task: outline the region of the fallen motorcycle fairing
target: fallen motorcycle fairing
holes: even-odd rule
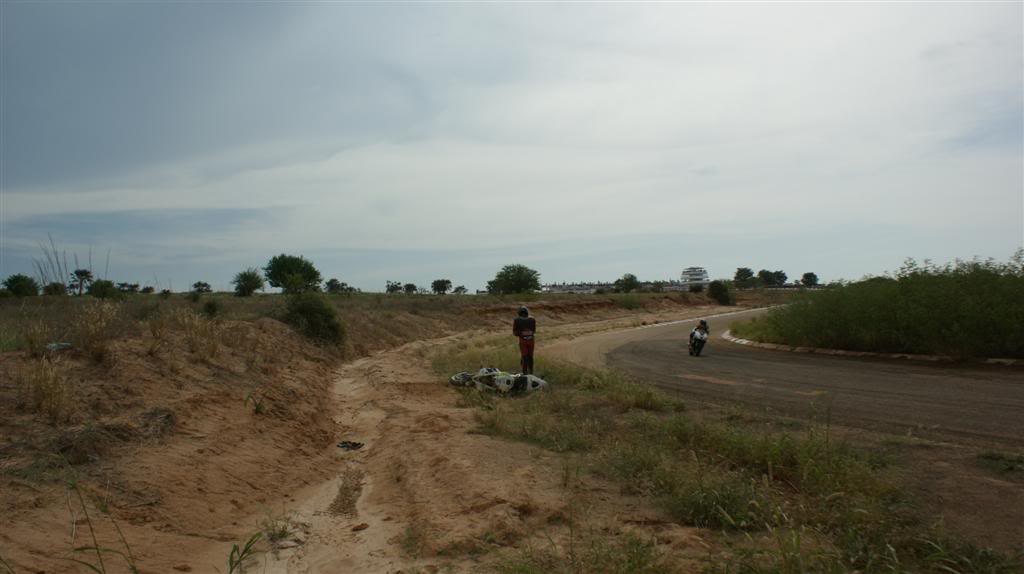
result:
[[[529,393],[545,389],[548,383],[542,379],[533,375],[527,375],[516,373],[508,373],[492,367],[486,367],[480,369],[477,373],[461,372],[454,375],[449,379],[450,384],[457,386],[468,387],[472,386],[481,391],[489,391],[512,395]]]

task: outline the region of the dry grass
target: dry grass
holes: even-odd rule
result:
[[[70,423],[76,411],[76,399],[73,386],[69,381],[65,370],[59,359],[42,357],[28,362],[17,374],[18,406],[30,412],[43,413],[52,424]]]
[[[176,319],[177,324],[183,331],[189,351],[203,361],[208,361],[216,356],[220,346],[221,327],[218,322],[206,318],[190,309],[177,312]]]

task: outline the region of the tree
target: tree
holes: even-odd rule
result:
[[[117,289],[122,293],[129,294],[133,294],[139,292],[139,284],[135,284],[126,282],[120,282],[116,284]]]
[[[728,286],[722,281],[715,280],[710,283],[708,289],[708,295],[717,302],[722,305],[732,305],[733,301],[732,296],[728,289]]]
[[[787,280],[787,276],[786,273],[780,270],[778,270],[773,272],[774,284],[777,286],[784,286]]]
[[[36,296],[39,294],[39,285],[37,281],[31,277],[23,274],[15,274],[6,278],[3,283],[4,287],[12,294],[17,297]]]
[[[43,294],[51,296],[63,296],[67,295],[68,291],[67,286],[60,282],[52,282],[43,287]]]
[[[212,289],[209,283],[201,281],[198,281],[192,285],[192,292],[197,294],[208,293],[212,292]]]
[[[115,299],[121,296],[121,292],[118,290],[113,281],[100,279],[102,280],[94,280],[89,286],[86,292],[89,295],[101,299]]]
[[[487,292],[492,294],[527,293],[541,290],[540,273],[522,264],[511,264],[504,267],[496,274],[495,278],[487,283]]]
[[[407,283],[403,285],[403,290],[405,294],[409,295],[413,295],[417,293],[418,287],[413,283]]]
[[[153,294],[155,291],[155,287],[151,286],[146,286],[141,288],[140,293],[145,294]]]
[[[273,287],[281,288],[284,292],[290,294],[309,291],[317,291],[322,280],[320,273],[311,262],[300,256],[281,254],[270,259],[268,263],[263,269],[267,282]]]
[[[775,277],[774,273],[766,269],[761,269],[763,270],[759,270],[757,276],[761,284],[768,287],[775,286]]]
[[[812,272],[807,272],[802,275],[800,282],[802,286],[809,287],[813,287],[818,286],[819,280],[816,274]]]
[[[433,281],[431,285],[431,289],[434,294],[443,295],[447,293],[452,288],[452,284],[451,280],[445,279],[438,279]]]
[[[695,283],[697,284],[690,285],[688,289],[690,293],[702,293],[704,290],[704,285],[701,283]]]
[[[734,278],[734,283],[738,288],[751,287],[755,286],[756,282],[754,273],[751,268],[742,267],[737,269]]]
[[[468,290],[465,286],[461,285],[456,287],[455,287],[452,292],[457,295],[461,295],[466,294]]]
[[[630,273],[626,273],[619,279],[614,282],[615,289],[617,292],[628,293],[637,290],[640,284],[636,276]]]
[[[248,297],[253,295],[256,291],[264,289],[266,282],[259,269],[251,267],[238,273],[232,281],[235,286],[235,295],[239,297]]]
[[[386,293],[390,294],[399,293],[402,291],[402,286],[401,282],[397,281],[386,281]]]
[[[71,274],[71,278],[69,286],[77,291],[80,297],[83,293],[94,280],[91,270],[85,269],[77,269]]]

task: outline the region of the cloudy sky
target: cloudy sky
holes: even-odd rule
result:
[[[328,276],[379,291],[388,279],[424,284],[442,276],[477,289],[504,264],[520,261],[541,271],[543,281],[611,279],[630,271],[645,279],[676,277],[683,266],[705,265],[713,276],[730,277],[737,266],[815,272],[824,279],[855,278],[898,268],[904,258],[1007,257],[1024,242],[1024,16],[1021,3],[622,4],[314,3],[2,3],[2,275],[28,271],[46,236],[101,268],[110,250],[110,278],[184,289],[198,279],[226,289],[233,273],[282,252],[306,255]]]

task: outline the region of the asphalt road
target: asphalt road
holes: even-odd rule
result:
[[[758,310],[709,319],[713,336],[700,358],[687,355],[686,340],[694,322],[637,329],[622,335],[606,335],[597,343],[608,365],[690,399],[720,404],[738,403],[792,417],[824,421],[827,415],[837,425],[879,432],[913,436],[955,443],[1016,450],[1024,448],[1024,370],[1020,367],[937,364],[898,360],[837,357],[750,348],[726,341],[720,336],[733,322],[747,319],[765,311]]]

